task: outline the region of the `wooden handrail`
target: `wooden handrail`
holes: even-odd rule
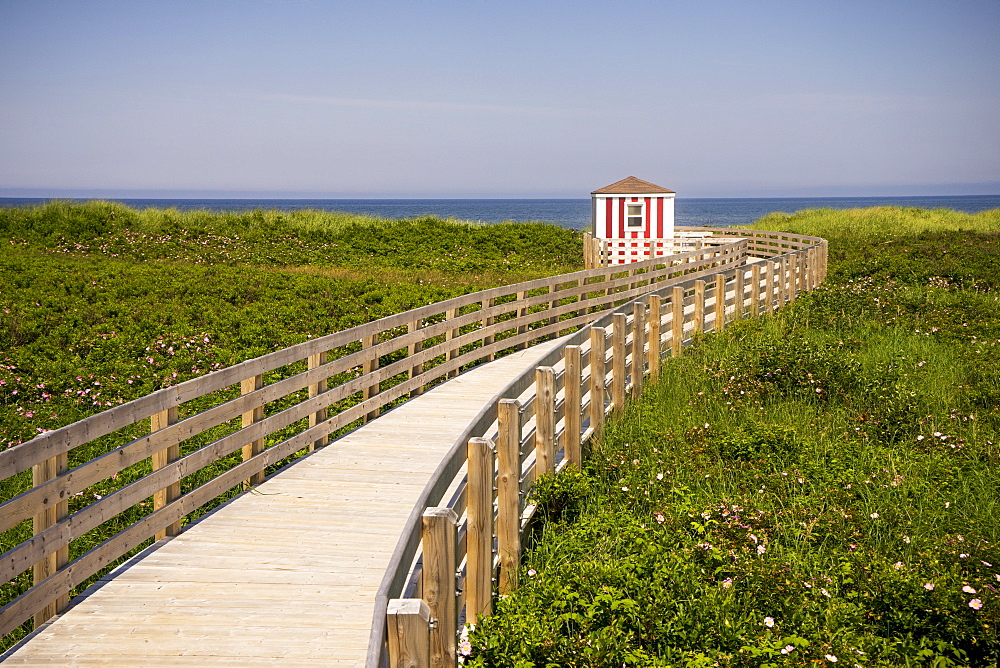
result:
[[[641,386],[641,375],[656,370],[662,350],[673,351],[690,342],[698,331],[720,331],[727,321],[769,313],[801,291],[818,285],[825,275],[825,240],[786,234],[775,243],[793,243],[780,252],[762,242],[759,257],[768,260],[735,266],[728,265],[654,284],[646,293],[592,319],[588,325],[564,338],[562,344],[500,391],[459,438],[426,487],[401,538],[376,600],[367,666],[373,668],[393,659],[384,653],[400,639],[386,639],[385,610],[390,600],[401,595],[419,574],[409,570],[421,546],[414,519],[426,511],[463,516],[469,494],[485,494],[484,490],[456,496],[450,503],[439,507],[445,490],[456,485],[465,474],[465,458],[492,455],[491,442],[509,458],[512,441],[516,441],[520,456],[520,503],[511,502],[508,491],[495,507],[496,546],[520,543],[509,535],[511,525],[523,528],[534,509],[523,504],[535,478],[535,463],[547,468],[547,454],[535,451],[538,433],[528,422],[545,432],[541,442],[554,441],[557,445],[555,468],[559,471],[578,457],[575,443],[585,444],[600,430],[604,414],[621,407],[627,395]],[[490,573],[465,573],[465,587],[481,587],[484,582],[495,582],[504,593],[517,583],[516,561],[499,552],[491,561],[477,556],[475,564],[489,563]],[[708,286],[705,312],[698,312],[693,303],[700,284]],[[471,478],[468,484],[508,490],[511,481],[496,479],[477,483]],[[452,558],[461,564],[467,546],[457,537]],[[468,463],[469,470],[494,470],[492,461]],[[442,571],[440,565],[429,565],[424,553],[423,574]],[[609,327],[618,343],[609,347],[606,332]],[[472,600],[481,602],[489,594],[476,590]],[[466,619],[473,619],[480,611],[466,610]],[[497,467],[497,476],[511,469],[509,465]],[[453,654],[437,665],[453,665]],[[591,354],[595,343],[603,354]],[[610,403],[603,396],[611,389]]]
[[[579,344],[589,335],[585,327],[602,320],[600,315],[649,293],[743,266],[748,256],[765,256],[773,251],[752,249],[764,241],[744,239],[626,266],[602,267],[489,289],[407,311],[292,346],[156,392],[40,436],[0,453],[0,479],[35,470],[34,483],[0,505],[0,531],[7,531],[32,518],[47,514],[48,521],[36,523],[34,535],[4,552],[0,567],[7,583],[34,568],[35,584],[0,610],[0,633],[6,635],[31,617],[39,623],[64,607],[70,591],[153,537],[177,533],[184,518],[228,491],[261,482],[267,468],[297,453],[323,446],[330,438],[466,368],[541,339],[574,331]],[[156,459],[151,472],[68,514],[64,503],[73,496],[133,465]],[[64,555],[72,542],[131,508],[141,517],[98,546],[68,562]],[[181,492],[180,482],[242,448],[244,460],[195,488]],[[102,438],[103,454],[81,462],[72,462],[76,450]],[[822,240],[786,234],[779,244],[817,244]],[[185,443],[212,430],[219,433],[201,447],[185,447]],[[292,405],[269,415],[266,406],[295,396]],[[437,473],[451,483],[458,471],[447,465]],[[496,405],[491,405],[481,419],[495,421]],[[136,507],[152,495],[158,500],[152,507]],[[377,615],[384,636],[385,605]],[[583,390],[581,405],[587,410],[589,391]],[[283,432],[280,442],[267,444],[279,430]],[[508,389],[526,390],[523,379]],[[418,526],[423,508],[410,519]],[[440,495],[424,507],[437,505]],[[242,426],[230,425],[242,416]],[[148,433],[136,437],[136,427]]]

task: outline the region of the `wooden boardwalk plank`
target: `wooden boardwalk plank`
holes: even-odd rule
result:
[[[440,385],[371,422],[289,468],[187,528],[181,535],[162,541],[112,574],[3,658],[10,666],[229,666],[253,663],[288,666],[363,666],[365,661],[375,594],[416,499],[456,439],[496,391],[558,344],[553,340],[477,368]]]

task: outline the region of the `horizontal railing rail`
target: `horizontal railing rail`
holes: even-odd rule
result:
[[[647,285],[634,299],[591,317],[588,325],[568,335],[533,367],[501,389],[452,445],[412,511],[376,598],[367,665],[371,668],[387,665],[405,665],[454,666],[460,627],[490,613],[493,597],[516,588],[522,534],[534,510],[526,501],[537,477],[582,462],[583,449],[602,428],[607,413],[622,409],[627,397],[641,391],[644,375],[657,376],[664,351],[675,356],[700,332],[722,331],[728,322],[771,312],[822,282],[826,272],[826,242],[819,238],[746,230],[699,228],[692,231],[742,236],[751,250],[747,263],[721,266]]]
[[[748,229],[682,226],[677,226],[673,237],[669,239],[603,239],[594,237],[586,232],[584,236],[584,252],[585,264],[588,268],[619,265],[656,257],[665,257],[678,252],[729,243],[735,238],[744,238],[749,240],[751,254],[763,257],[773,256],[808,247],[818,243],[813,237],[773,231]]]
[[[0,611],[0,634],[7,635],[32,618],[36,627],[67,606],[71,593],[152,540],[179,534],[183,523],[225,498],[262,482],[267,474],[297,456],[301,456],[467,368],[543,340],[580,330],[601,314],[671,282],[696,280],[746,263],[747,259],[779,251],[789,243],[809,243],[809,237],[783,239],[770,250],[762,242],[741,237],[687,252],[628,265],[597,268],[480,291],[404,312],[295,345],[161,390],[58,429],[0,453],[0,478],[10,492],[0,505],[0,525],[5,549],[0,563],[9,599]],[[82,495],[98,483],[107,487],[102,494]]]

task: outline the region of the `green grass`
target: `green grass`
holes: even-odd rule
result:
[[[989,210],[973,214],[945,209],[930,210],[889,206],[842,210],[826,208],[800,211],[793,214],[778,212],[766,215],[753,224],[753,228],[813,235],[829,239],[845,239],[851,237],[882,237],[888,235],[912,235],[924,232],[963,231],[974,232],[1000,232],[1000,209]]]
[[[157,261],[218,266],[297,267],[349,270],[369,275],[371,269],[408,272],[405,280],[419,280],[428,271],[451,275],[487,275],[492,281],[510,282],[512,278],[558,273],[579,267],[581,232],[541,223],[508,223],[489,225],[435,219],[391,220],[319,211],[254,211],[236,214],[155,209],[135,210],[114,202],[94,201],[79,204],[58,201],[36,207],[0,209],[0,237],[67,255],[101,256],[136,262]]]
[[[536,530],[540,538],[525,556],[522,588],[497,603],[497,611],[471,634],[467,664],[489,666],[932,666],[993,666],[1000,662],[1000,276],[1000,237],[993,222],[980,232],[957,232],[967,216],[884,209],[870,212],[807,212],[788,218],[780,228],[830,238],[831,273],[826,285],[771,317],[737,323],[720,335],[706,335],[681,358],[666,363],[661,378],[612,422],[591,451],[583,473],[569,472],[544,481],[537,496],[547,520]],[[879,220],[877,235],[857,232]],[[979,217],[996,221],[997,211]]]
[[[580,233],[542,224],[477,225],[433,219],[395,221],[321,212],[256,211],[237,215],[150,209],[139,211],[111,202],[54,203],[32,208],[0,210],[0,448],[14,447],[38,435],[164,388],[229,365],[372,320],[481,289],[581,269]],[[71,513],[150,472],[148,459],[83,490],[69,501]],[[149,499],[120,516],[112,518],[70,546],[73,559],[151,511]],[[80,464],[148,431],[148,420],[70,452],[70,466]],[[185,493],[240,462],[238,452],[181,481]],[[238,385],[181,406],[181,418],[239,394]],[[237,419],[181,444],[184,455],[240,427]],[[30,472],[0,482],[0,500],[6,500],[30,487]],[[30,573],[0,587],[0,605],[8,602],[30,587]],[[0,535],[0,550],[5,551],[31,535],[30,521]],[[304,370],[301,362],[267,374],[268,383]],[[304,391],[266,407],[270,415],[303,397]],[[30,622],[0,644],[5,649],[30,629]],[[290,429],[269,436],[267,446],[285,439]],[[240,491],[236,487],[209,506],[216,505]],[[330,383],[344,382],[351,374],[342,374]],[[332,354],[357,350],[358,343]]]

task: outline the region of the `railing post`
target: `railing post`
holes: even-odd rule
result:
[[[309,398],[313,398],[327,391],[328,387],[328,382],[326,378],[308,386],[308,394]],[[315,369],[327,363],[327,352],[322,352],[317,354],[309,356],[307,364],[310,370]],[[309,416],[309,428],[313,427],[327,420],[328,416],[328,408],[322,408]],[[328,435],[324,435],[309,445],[309,452],[313,451],[318,447],[322,447],[328,444]]]
[[[435,668],[453,668],[456,660],[456,634],[457,624],[456,573],[457,561],[456,554],[458,517],[454,510],[446,507],[426,508],[422,517],[421,545],[423,557],[423,568],[421,576],[421,594],[428,607],[430,618],[438,620],[430,632],[430,667]]]
[[[451,341],[461,333],[458,329],[449,328],[446,331],[445,337],[446,343]],[[448,346],[446,352],[446,361],[451,361],[459,356],[459,350]],[[457,307],[446,311],[446,320],[450,321],[457,317],[459,310]],[[453,378],[459,374],[459,370],[455,369],[447,372],[446,378]]]
[[[520,494],[520,479],[522,464],[520,452],[521,438],[521,404],[515,399],[501,399],[498,405],[498,436],[496,444],[497,464],[497,542],[500,564],[499,593],[505,595],[517,587],[518,570],[520,561],[520,519],[521,515]]]
[[[515,298],[516,312],[516,317],[520,323],[521,319],[527,316],[528,312],[528,308],[520,306],[527,297],[527,291],[518,291]],[[517,327],[517,334],[521,335],[527,332],[527,324],[519,324]],[[525,350],[528,346],[528,341],[524,341],[514,346],[518,350]]]
[[[798,275],[799,259],[797,254],[791,254],[788,259],[788,277],[787,300],[790,303],[796,299],[798,290]]]
[[[151,458],[151,468],[155,471],[179,459],[180,455],[178,442],[153,454]],[[155,511],[166,506],[180,496],[180,481],[169,485],[165,488],[154,493],[153,498],[153,510]],[[158,431],[178,421],[178,407],[172,407],[164,411],[151,415],[150,433]],[[180,534],[181,524],[179,520],[155,533],[155,539],[160,540],[168,536]],[[248,382],[253,382],[257,378],[243,381],[243,394],[247,394],[246,387]],[[244,426],[247,426],[247,413],[243,417]],[[246,451],[249,446],[244,446],[244,459],[247,459]],[[259,408],[260,414],[262,420],[263,408]],[[249,413],[252,417],[256,411]],[[261,449],[263,443],[261,439]]]
[[[490,615],[492,611],[493,533],[493,517],[494,449],[487,439],[473,438],[468,441],[467,538],[466,617],[468,623],[475,624],[480,617]]]
[[[557,308],[559,299],[549,300],[549,310],[553,311]],[[559,320],[559,316],[550,316],[548,320],[548,325],[553,325],[557,324]],[[549,287],[549,294],[553,294],[558,292],[558,284],[554,284]],[[545,337],[550,340],[558,338],[558,330]]]
[[[769,315],[774,313],[774,307],[775,297],[774,293],[775,285],[775,275],[777,268],[777,264],[773,261],[768,260],[766,264],[766,270],[765,291],[766,295],[765,304],[765,312]]]
[[[715,275],[715,314],[714,331],[718,333],[724,330],[726,322],[726,276],[721,272]]]
[[[606,359],[606,330],[602,327],[593,327],[590,332],[590,409],[589,413],[590,423],[594,434],[599,434],[603,428],[605,413],[606,373],[605,363]]]
[[[662,305],[660,295],[649,295],[649,322],[648,345],[648,360],[649,375],[651,380],[655,380],[659,375],[660,367],[661,343],[661,313]]]
[[[241,422],[242,428],[246,428],[264,419],[264,406],[259,406],[243,413]],[[263,451],[265,442],[263,437],[243,446],[242,451],[242,458],[245,462]],[[263,378],[261,374],[241,381],[241,394],[245,395],[263,388]],[[264,471],[260,471],[243,481],[244,490],[263,483],[265,475]],[[154,463],[154,469],[158,468]]]
[[[578,469],[582,468],[581,437],[581,413],[582,409],[581,384],[581,351],[579,345],[567,345],[564,349],[564,455],[569,464]]]
[[[741,264],[737,264],[734,276],[734,305],[733,320],[738,321],[742,320],[744,312],[745,288],[745,273],[746,267]]]
[[[645,369],[645,340],[646,336],[645,327],[645,304],[637,301],[633,306],[631,372],[632,383],[631,388],[631,396],[638,396],[642,393]]]
[[[784,257],[779,260],[779,266],[777,279],[777,308],[783,307],[785,303],[788,287],[788,265],[787,258]]]
[[[387,606],[387,631],[390,668],[425,668],[430,665],[430,631],[431,621],[429,609],[426,603],[420,599],[391,599]]]
[[[682,286],[676,286],[672,289],[671,304],[672,311],[671,332],[671,352],[673,357],[678,357],[681,353],[683,341],[684,308],[685,292]]]
[[[535,395],[535,417],[536,431],[535,454],[536,458],[535,469],[535,478],[554,471],[555,465],[555,375],[553,367],[537,367],[535,373],[536,390]]]
[[[422,350],[423,339],[416,338],[408,345],[408,356],[411,357]],[[412,364],[407,374],[410,379],[418,376],[423,373],[423,363]],[[407,324],[408,334],[412,334],[421,328],[421,321],[413,321]],[[423,394],[423,386],[420,385],[409,392],[410,399]]]
[[[705,302],[706,282],[703,280],[695,280],[694,308],[693,325],[693,336],[703,332],[705,328]]]
[[[797,256],[799,260],[799,270],[798,285],[800,293],[807,292],[810,288],[810,274],[812,270],[811,263],[811,249],[806,248],[798,251]]]
[[[494,343],[495,338],[493,334],[487,334],[483,336],[482,345],[484,348]],[[495,324],[495,319],[493,316],[489,316],[483,319],[483,329],[487,330]],[[482,309],[485,310],[491,308],[495,305],[495,300],[492,298],[482,301]],[[495,353],[491,352],[484,357],[486,363],[495,360]]]
[[[69,546],[64,546],[49,554],[32,566],[33,584],[36,586],[66,566],[69,560]],[[64,453],[32,466],[32,484],[37,487],[66,472],[68,468],[68,454]],[[68,516],[68,500],[58,502],[33,517],[33,535],[38,535]],[[56,599],[34,614],[34,625],[36,629],[46,621],[66,608],[69,600],[68,591],[63,591]]]
[[[370,356],[363,364],[363,373],[366,375],[372,373],[379,368],[379,357],[373,351]],[[377,395],[380,390],[378,383],[365,387],[363,393],[363,400],[367,400]],[[372,349],[378,342],[378,334],[376,333],[364,338],[362,342],[363,349]],[[376,418],[380,413],[380,409],[376,408],[366,414],[363,420],[366,423],[371,420]]]
[[[612,405],[615,412],[621,411],[625,403],[626,380],[626,315],[622,313],[614,313],[612,317],[612,384]]]
[[[751,266],[751,276],[750,315],[755,318],[760,315],[761,269],[759,264],[756,263]]]
[[[819,247],[815,246],[809,249],[809,290],[815,290],[817,285],[819,285]]]

